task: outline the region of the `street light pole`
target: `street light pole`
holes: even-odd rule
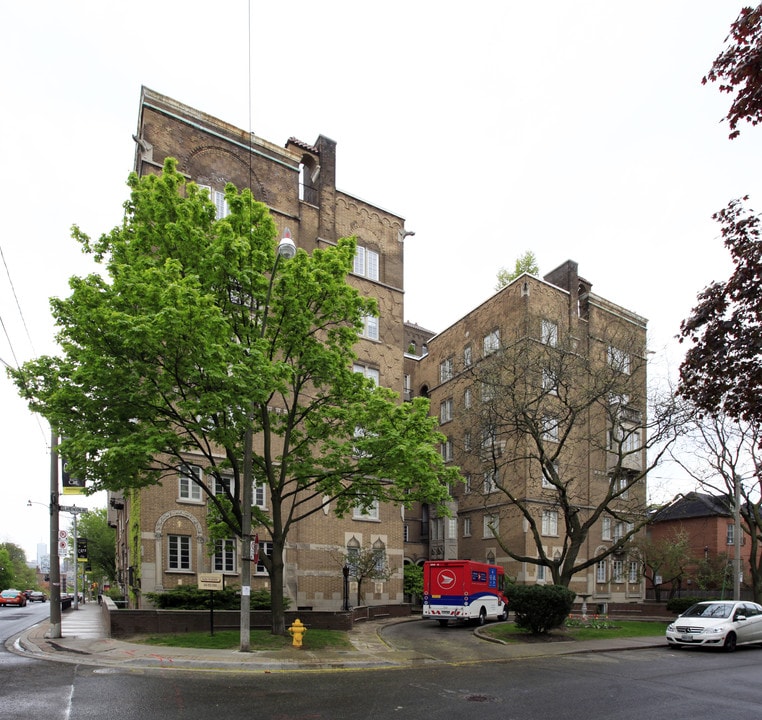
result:
[[[61,611],[60,562],[58,553],[59,531],[58,474],[58,437],[52,429],[51,434],[50,496],[50,554],[50,621],[49,638],[54,639],[61,638]]]
[[[251,578],[252,573],[251,564],[256,553],[252,553],[252,533],[253,474],[252,469],[253,447],[253,416],[246,430],[244,445],[242,503],[241,536],[243,542],[241,577],[242,582],[241,597],[240,637],[239,648],[241,652],[250,652],[250,642]],[[264,337],[265,333],[272,289],[279,260],[292,258],[296,252],[296,247],[291,237],[290,229],[286,228],[276,250],[276,255],[270,278],[260,330],[260,337]]]

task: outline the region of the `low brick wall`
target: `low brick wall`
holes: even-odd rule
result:
[[[138,634],[163,633],[178,633],[210,630],[210,610],[134,610],[120,609],[109,599],[105,597],[103,607],[105,626],[110,629],[110,637],[122,638]],[[352,629],[354,622],[358,622],[389,617],[405,617],[411,614],[410,605],[362,606],[347,612],[327,612],[304,610],[286,611],[286,626],[290,625],[297,617],[308,628],[348,631]],[[214,630],[235,629],[240,628],[240,612],[236,610],[214,610]],[[252,629],[270,629],[273,625],[270,611],[252,611],[250,615],[250,625]]]

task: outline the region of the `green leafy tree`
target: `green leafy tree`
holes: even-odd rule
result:
[[[78,522],[78,536],[87,539],[88,555],[88,561],[92,568],[90,575],[102,587],[104,580],[112,580],[116,578],[115,530],[108,525],[106,508],[100,508],[79,515]]]
[[[231,213],[219,221],[206,192],[183,178],[169,158],[161,175],[130,176],[131,195],[122,224],[94,242],[76,227],[73,235],[103,268],[103,272],[70,279],[71,296],[51,301],[62,355],[37,358],[11,373],[22,394],[65,438],[60,448],[72,471],[94,490],[149,486],[176,475],[191,453],[204,472],[195,481],[207,498],[213,537],[244,537],[243,488],[247,477],[269,489],[268,512],[253,507],[254,523],[272,542],[272,553],[261,557],[271,579],[273,633],[285,634],[283,549],[294,524],[328,506],[339,515],[379,502],[444,504],[458,470],[445,467],[435,443],[442,441],[424,398],[401,404],[394,393],[353,372],[354,347],[365,316],[376,313],[376,302],[346,283],[355,252],[354,238],[340,239],[335,246],[307,253],[300,249],[291,260],[276,262],[277,228],[265,205],[229,184],[224,192]]]
[[[0,590],[13,587],[14,583],[14,570],[10,554],[9,553],[6,548],[0,545]]]
[[[414,599],[422,597],[423,593],[423,566],[411,564],[406,564],[403,569],[404,573],[404,594]]]
[[[656,602],[661,601],[661,593],[665,586],[670,588],[670,597],[680,585],[685,574],[685,569],[692,561],[690,550],[690,538],[687,532],[681,529],[675,531],[668,537],[656,540],[646,537],[639,537],[632,544],[639,552],[643,576],[650,581],[654,589]]]
[[[516,259],[513,271],[502,268],[497,274],[497,283],[495,287],[496,291],[506,286],[522,274],[527,273],[533,275],[539,275],[539,269],[535,254],[531,251],[526,251],[523,255]]]
[[[14,587],[21,590],[37,587],[37,580],[35,572],[27,564],[25,552],[21,547],[13,543],[8,542],[0,544],[0,551],[7,554],[7,561],[0,555],[0,566],[6,567],[10,573],[8,584],[3,584],[3,588]]]

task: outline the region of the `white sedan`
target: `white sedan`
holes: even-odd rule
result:
[[[666,638],[670,646],[681,647],[693,646],[722,647],[725,651],[732,652],[737,645],[758,643],[762,645],[762,606],[756,603],[744,601],[708,601],[694,604],[667,627]]]

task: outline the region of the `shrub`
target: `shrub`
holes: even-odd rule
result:
[[[681,614],[694,604],[700,601],[698,598],[686,597],[673,597],[667,602],[666,607],[667,610],[678,615]]]
[[[160,593],[146,593],[147,597],[160,609],[176,609],[189,610],[210,609],[211,603],[210,590],[201,590],[193,586],[179,586]],[[214,591],[214,608],[222,610],[240,610],[240,589],[225,589],[220,591]],[[261,589],[250,593],[250,610],[271,610],[271,596],[269,590]],[[290,604],[288,598],[284,598],[284,606],[287,610]]]
[[[511,609],[515,615],[515,623],[518,627],[529,630],[534,634],[545,634],[550,630],[563,625],[571,610],[576,593],[563,586],[553,585],[536,585],[532,586],[510,585],[507,591]]]

